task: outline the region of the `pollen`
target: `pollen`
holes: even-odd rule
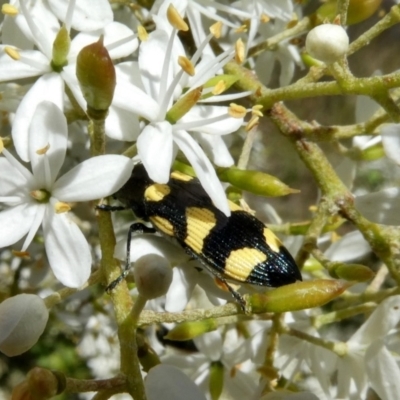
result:
[[[262,117],[263,115],[263,114],[261,110],[262,110],[263,106],[259,104],[260,105],[254,105],[252,108],[252,115]]]
[[[20,59],[21,58],[20,54],[17,49],[7,46],[4,49],[5,53],[11,58],[16,61]]]
[[[3,15],[7,15],[13,17],[17,16],[19,14],[19,10],[14,6],[10,4],[3,4],[2,7],[1,11]]]
[[[64,202],[57,202],[54,207],[56,214],[59,214],[67,212],[71,210],[71,209],[70,205]]]
[[[143,42],[148,40],[148,33],[145,28],[141,25],[139,25],[137,30],[139,39]]]
[[[212,91],[213,96],[214,95],[218,95],[222,93],[226,90],[226,85],[224,81],[222,80],[221,80],[217,82],[217,83],[214,87]]]
[[[263,23],[267,23],[272,19],[269,16],[263,13],[262,12],[260,19],[261,22]]]
[[[254,115],[253,115],[250,120],[247,124],[245,128],[246,131],[248,132],[256,126],[258,125],[259,121],[259,117]]]
[[[245,56],[245,47],[243,41],[240,39],[238,39],[235,44],[235,61],[240,64],[242,64],[244,60]]]
[[[231,103],[228,110],[228,113],[231,117],[236,118],[242,118],[246,115],[247,111],[245,107],[238,105],[234,103]]]
[[[21,258],[25,258],[26,259],[30,258],[30,253],[27,251],[22,251],[12,250],[12,254],[17,257]]]
[[[183,31],[188,31],[189,29],[188,25],[187,24],[182,17],[176,8],[171,4],[170,4],[167,11],[167,17],[169,22],[175,29]]]
[[[247,32],[248,29],[246,24],[244,24],[242,25],[236,29],[235,28],[235,33],[240,33]]]
[[[42,155],[46,154],[50,147],[50,144],[47,144],[46,146],[40,149],[36,150],[36,154],[41,155]]]
[[[193,76],[195,75],[195,68],[191,61],[186,57],[184,56],[179,56],[178,59],[178,63],[179,65],[188,75]]]
[[[222,27],[223,25],[221,21],[219,21],[210,26],[210,33],[212,33],[215,38],[218,39],[220,38],[221,34]]]

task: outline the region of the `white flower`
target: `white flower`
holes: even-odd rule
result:
[[[57,278],[66,286],[79,287],[89,278],[91,264],[91,255],[87,241],[77,226],[71,221],[66,212],[70,208],[65,202],[89,201],[107,196],[118,190],[129,178],[133,165],[131,160],[123,156],[111,155],[94,157],[80,164],[58,179],[57,177],[65,159],[67,144],[67,127],[66,120],[60,109],[52,102],[42,102],[34,111],[34,115],[30,125],[28,152],[32,168],[31,172],[21,164],[4,148],[3,153],[5,157],[0,157],[0,169],[2,173],[0,180],[0,200],[9,207],[0,213],[0,248],[11,245],[27,235],[21,251],[25,251],[33,239],[40,225],[43,224],[44,241],[49,262]]]
[[[120,23],[111,23],[99,30],[88,33],[80,33],[73,39],[65,61],[66,65],[55,65],[53,58],[53,43],[60,30],[60,25],[57,20],[47,7],[43,5],[34,7],[36,12],[30,10],[25,0],[19,2],[22,13],[15,18],[17,24],[27,38],[35,45],[38,50],[18,49],[9,46],[16,41],[7,42],[6,39],[12,35],[3,36],[3,42],[8,44],[0,46],[0,81],[6,81],[40,76],[19,105],[13,125],[13,138],[14,144],[22,160],[29,161],[28,146],[28,136],[29,126],[36,106],[42,101],[51,101],[63,110],[65,83],[69,87],[79,104],[85,109],[86,104],[81,93],[75,72],[76,58],[81,48],[98,40],[100,35],[104,34],[104,43],[109,50],[111,58],[119,58],[131,54],[137,47],[138,43],[130,29]],[[68,17],[65,22],[67,29],[71,27],[75,2],[71,1],[67,13]],[[109,19],[105,17],[93,25],[98,27],[100,22],[107,23]],[[91,13],[90,7],[86,11],[87,15]],[[83,11],[81,3],[79,9]]]
[[[271,37],[283,32],[287,27],[288,22],[292,19],[295,12],[293,2],[289,0],[261,0],[245,1],[244,0],[233,2],[232,7],[238,8],[247,15],[241,17],[243,21],[250,21],[250,25],[248,33],[246,37],[246,54],[251,47],[266,41]],[[260,80],[266,84],[270,82],[271,76],[275,66],[275,61],[280,64],[280,73],[279,82],[281,87],[289,84],[293,77],[295,69],[295,65],[302,66],[302,62],[299,54],[298,47],[291,44],[289,38],[279,43],[273,51],[265,51],[258,55],[255,61],[251,60],[249,61],[254,64],[254,68]],[[263,18],[266,17],[267,21]]]
[[[394,400],[398,398],[400,377],[400,371],[393,354],[388,351],[385,345],[386,338],[396,326],[400,320],[400,296],[393,296],[382,302],[375,310],[368,319],[347,342],[348,352],[345,356],[338,358],[338,398],[349,398],[351,381],[354,381],[359,398],[363,398],[368,386],[372,387],[376,391],[378,396],[383,400]]]
[[[241,399],[239,398],[248,399],[255,391],[258,376],[255,372],[253,364],[248,361],[251,355],[249,343],[240,336],[236,328],[225,329],[224,335],[219,330],[213,331],[202,335],[194,339],[195,345],[199,352],[194,354],[190,354],[185,356],[180,353],[175,355],[171,354],[162,357],[162,362],[178,366],[184,372],[207,393],[210,389],[210,374],[214,366],[221,369],[221,378],[223,382],[224,391],[230,398]]]
[[[185,400],[189,398],[192,400],[206,400],[206,398],[201,390],[183,373],[179,369],[169,365],[160,364],[150,369],[145,381],[146,397],[150,400],[156,400],[160,399],[167,400]]]
[[[156,30],[150,34],[147,40],[140,44],[138,65],[141,79],[136,85],[129,83],[130,77],[117,83],[113,104],[123,109],[131,111],[149,121],[137,139],[138,154],[151,179],[159,183],[165,183],[169,180],[170,168],[178,147],[183,152],[195,170],[200,182],[217,207],[229,216],[229,210],[224,191],[212,165],[197,141],[205,139],[206,146],[213,148],[214,162],[219,165],[228,166],[233,164],[233,160],[220,136],[236,131],[243,122],[243,118],[232,118],[228,113],[228,107],[219,106],[195,105],[181,118],[174,124],[169,123],[167,114],[174,101],[208,81],[234,55],[231,50],[213,58],[205,56],[200,61],[202,46],[194,55],[191,60],[196,69],[195,76],[188,78],[177,62],[178,55],[185,54],[182,45],[177,46],[175,29],[171,34],[161,30]],[[213,102],[230,99],[225,96],[213,96],[206,101]],[[137,72],[131,71],[130,75],[139,76]],[[249,94],[241,92],[236,98]],[[196,133],[196,140],[192,137],[191,132]],[[190,88],[183,94],[183,89],[188,86]]]
[[[342,26],[333,24],[323,24],[312,29],[308,34],[306,38],[306,50],[311,56],[319,60],[328,64],[335,62],[346,54],[349,46],[349,38],[346,31]]]
[[[49,315],[48,310],[43,300],[38,296],[31,294],[21,294],[9,298],[0,303],[0,350],[9,357],[19,355],[30,349],[37,341],[45,329]]]

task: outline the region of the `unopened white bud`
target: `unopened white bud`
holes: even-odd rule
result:
[[[346,31],[342,26],[333,24],[323,24],[312,29],[308,34],[306,40],[306,50],[311,56],[327,64],[330,64],[336,61],[342,57],[347,53],[349,45],[349,38]]]
[[[48,310],[43,300],[38,296],[31,294],[21,294],[4,300],[0,305],[0,351],[10,357],[19,355],[30,349],[37,341],[43,332],[47,323],[48,317]]]
[[[149,254],[139,258],[135,263],[134,270],[134,275],[135,281],[139,294],[148,299],[153,299],[162,296],[167,292],[172,280],[172,269],[166,259],[156,254]]]

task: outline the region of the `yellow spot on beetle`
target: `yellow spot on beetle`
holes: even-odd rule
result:
[[[232,251],[227,259],[226,258],[225,265],[224,274],[231,278],[236,280],[240,282],[245,282],[257,264],[265,262],[267,259],[267,255],[262,252],[258,250],[253,248],[246,247],[244,248]]]
[[[177,180],[183,181],[187,182],[192,180],[194,178],[190,176],[185,174],[178,171],[175,171],[171,173],[171,177]]]
[[[168,195],[170,192],[170,188],[168,185],[164,184],[153,184],[146,189],[144,195],[146,201],[150,201],[157,202],[162,201],[164,197]]]
[[[172,223],[168,220],[162,217],[158,216],[153,216],[149,218],[151,223],[158,229],[163,233],[169,236],[174,236],[174,228]]]
[[[190,207],[186,209],[187,231],[187,236],[184,242],[198,254],[202,253],[203,248],[204,240],[209,234],[211,230],[215,227],[216,223],[216,218],[213,212],[205,208]]]
[[[270,229],[266,228],[264,228],[264,235],[266,242],[274,252],[279,253],[281,247],[283,246],[281,242]]]

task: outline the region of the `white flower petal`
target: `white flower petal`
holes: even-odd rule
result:
[[[71,91],[75,99],[82,109],[85,111],[87,105],[80,88],[79,83],[76,76],[76,63],[71,63],[64,67],[60,74],[65,83]]]
[[[0,48],[0,80],[1,82],[32,77],[51,72],[49,61],[41,52],[34,50],[19,50],[20,55],[28,60],[32,60],[32,64],[24,63],[26,62],[11,59],[4,51],[5,46],[3,44]]]
[[[48,101],[43,101],[37,106],[29,128],[29,157],[31,161],[32,169],[35,180],[39,188],[45,188],[50,189],[50,185],[54,182],[64,161],[67,147],[68,133],[67,122],[65,116],[57,105]],[[46,146],[50,146],[45,154],[38,153],[39,150],[43,150]],[[47,171],[45,157],[47,158],[50,167]]]
[[[344,262],[356,259],[361,257],[371,252],[370,244],[367,242],[359,231],[355,231],[346,234],[339,240],[333,243],[325,252],[325,256],[332,261]]]
[[[53,186],[52,195],[62,201],[68,202],[93,200],[108,196],[116,192],[130,177],[133,167],[133,161],[125,156],[115,155],[101,155],[87,160],[78,165],[58,179]]]
[[[27,195],[26,190],[27,185],[29,185],[29,180],[23,175],[4,157],[0,157],[0,169],[1,173],[0,186],[0,196],[18,196],[22,199]],[[26,170],[28,176],[31,174],[30,171]],[[23,169],[24,167],[21,165]]]
[[[169,179],[173,153],[173,143],[172,128],[169,122],[164,122],[148,125],[144,128],[137,141],[138,154],[148,173],[150,178],[156,182],[161,183],[167,183]]]
[[[35,217],[36,207],[28,204],[24,203],[2,211],[0,213],[0,248],[8,246],[13,244],[27,234]]]
[[[52,45],[57,33],[60,28],[60,24],[56,17],[50,9],[47,2],[33,2],[19,1],[19,8],[21,12],[17,15],[16,22],[19,27],[27,37],[31,39],[39,50],[46,55],[49,60],[52,58]]]
[[[400,369],[394,357],[384,345],[384,340],[377,340],[370,346],[366,352],[365,358],[367,373],[369,379],[369,383],[371,387],[376,393],[380,399],[389,400],[396,400],[399,398],[400,388]]]
[[[91,31],[102,28],[108,24],[113,20],[113,14],[109,2],[106,0],[97,0],[94,4],[92,0],[78,0],[75,5],[72,18],[72,27],[78,31]],[[61,21],[65,22],[69,0],[49,0],[50,7],[54,13]]]
[[[0,350],[9,357],[19,355],[30,349],[36,343],[43,332],[46,326],[49,314],[48,310],[43,300],[38,296],[31,294],[20,294],[3,301],[0,305]]]
[[[159,104],[141,89],[134,85],[126,81],[117,79],[117,84],[116,86],[112,105],[116,106],[134,113],[150,121],[154,121],[157,117],[159,112]]]
[[[169,260],[172,265],[187,261],[188,257],[189,257],[181,248],[162,237],[151,235],[139,235],[132,238],[131,243],[130,261],[134,262],[141,257],[148,254],[157,254]],[[126,257],[127,243],[126,238],[117,242],[114,253],[114,256],[119,259],[125,261]]]
[[[225,142],[223,138],[219,136],[199,133],[196,133],[195,136],[206,152],[216,165],[223,167],[229,167],[233,165],[234,161]]]
[[[49,263],[57,279],[65,286],[76,288],[81,286],[86,282],[90,275],[92,259],[89,246],[84,236],[75,223],[71,221],[69,217],[66,213],[56,214],[49,203],[43,223],[43,227],[46,251]]]
[[[162,75],[162,71],[165,57],[172,58],[172,56],[165,54],[167,47],[169,36],[165,31],[157,30],[150,34],[148,40],[142,42],[139,51],[139,66],[141,73],[143,83],[147,94],[157,101],[163,100],[159,98]],[[168,87],[172,80],[172,68],[169,68],[166,86]]]
[[[355,117],[356,123],[363,123],[375,113],[380,107],[378,103],[377,103],[368,96],[357,96],[356,103]],[[355,136],[353,140],[354,146],[359,139],[364,143],[365,136]],[[381,72],[376,72],[372,75],[381,75]]]
[[[75,37],[71,43],[71,49],[68,57],[70,61],[75,60],[79,52],[83,47],[98,41],[100,36],[104,35],[104,45],[107,49],[111,58],[114,59],[126,57],[133,53],[138,48],[138,40],[135,36],[133,31],[125,25],[118,22],[112,22],[103,29],[98,30],[88,33],[80,33]]]
[[[1,34],[2,43],[6,43],[8,45],[13,46],[19,49],[29,50],[33,48],[34,45],[30,37],[29,38],[22,32],[17,23],[17,18],[24,18],[20,13],[17,17],[13,17],[8,15],[4,15],[4,19],[2,25],[2,36]]]
[[[150,369],[145,381],[146,397],[150,400],[157,400],[161,399],[166,400],[188,400],[188,393],[191,400],[206,400],[206,398],[199,388],[182,372],[177,368],[173,366],[162,364],[160,364]]]
[[[356,332],[347,343],[353,343],[356,345],[360,345],[372,343],[372,341],[382,338],[387,335],[387,333],[397,325],[400,319],[400,295],[396,295],[384,300],[374,311],[367,320]]]
[[[374,222],[389,225],[400,225],[400,189],[396,187],[387,188],[380,191],[356,197],[355,200],[355,206],[365,217]]]
[[[208,332],[200,336],[195,337],[193,340],[199,352],[205,355],[211,360],[215,361],[220,359],[223,352],[223,342],[220,330],[216,330],[214,331]]]
[[[28,145],[29,127],[38,104],[43,101],[50,101],[57,105],[61,109],[63,109],[63,100],[64,84],[59,74],[55,73],[50,73],[39,78],[22,100],[14,119],[12,130],[13,141],[18,154],[23,161],[29,161],[29,149]]]
[[[210,197],[216,207],[220,209],[225,215],[229,216],[230,212],[226,196],[223,188],[210,161],[205,155],[198,143],[185,131],[174,131],[174,140],[185,155],[194,169],[204,189]]]
[[[178,130],[181,123],[190,123],[198,121],[202,121],[202,124],[192,129],[188,129],[186,130],[218,135],[223,135],[235,132],[240,128],[243,122],[243,118],[233,118],[228,116],[228,107],[220,106],[197,105],[193,108],[179,120],[176,126]],[[212,118],[222,117],[220,116],[227,116],[226,118],[216,122],[207,123]]]
[[[111,138],[116,140],[125,141],[132,141],[136,140],[140,132],[139,120],[137,115],[129,111],[114,106],[110,106],[105,125],[106,135]]]
[[[400,124],[389,124],[382,127],[381,131],[382,139],[382,143],[386,154],[388,158],[398,165],[400,165]]]
[[[198,275],[197,271],[192,267],[188,265],[185,266],[173,268],[173,277],[171,285],[169,290],[166,295],[165,310],[168,312],[179,312],[184,310],[189,301],[196,283],[196,278]]]

